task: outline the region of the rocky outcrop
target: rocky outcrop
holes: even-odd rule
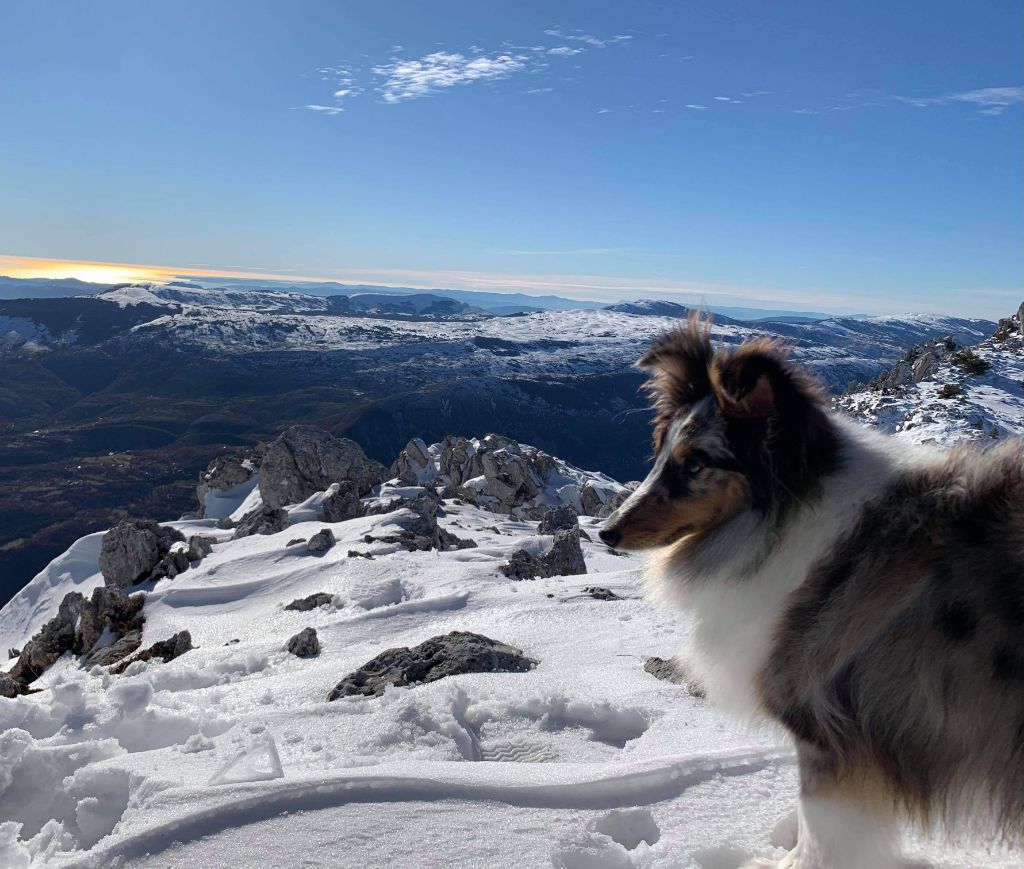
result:
[[[318,554],[325,552],[332,548],[336,542],[333,532],[328,528],[324,528],[311,536],[307,543],[307,551]]]
[[[66,653],[81,655],[89,653],[105,635],[121,639],[141,630],[143,622],[142,611],[144,599],[141,594],[127,596],[116,588],[101,586],[94,589],[89,600],[77,592],[69,592],[61,602],[56,616],[44,625],[23,648],[17,662],[10,672],[11,678],[25,685],[30,684]]]
[[[322,592],[315,593],[304,598],[296,599],[284,607],[285,610],[303,612],[312,610],[332,603],[334,596],[329,593]]]
[[[193,535],[188,538],[188,543],[187,556],[189,561],[193,563],[200,561],[212,552],[212,546],[217,542],[215,537],[199,535]]]
[[[477,544],[473,540],[460,538],[438,524],[438,515],[444,515],[441,500],[433,490],[420,488],[417,494],[411,497],[399,497],[373,505],[368,512],[372,515],[378,513],[396,513],[393,522],[400,527],[397,532],[380,535],[364,535],[364,542],[375,542],[396,543],[410,551],[424,551],[432,549],[443,551],[454,549],[475,548]]]
[[[365,511],[356,484],[352,481],[347,480],[336,483],[332,483],[326,491],[322,506],[322,513],[323,521],[331,523],[346,521],[364,515]]]
[[[190,633],[186,630],[182,630],[168,639],[156,642],[149,647],[128,658],[124,659],[109,671],[116,674],[123,673],[132,663],[157,659],[163,662],[168,662],[193,649]]]
[[[392,467],[391,472],[401,484],[438,487],[448,497],[458,497],[477,506],[499,513],[527,519],[541,519],[551,506],[567,505],[587,515],[610,515],[614,508],[602,513],[608,501],[624,488],[604,475],[580,470],[536,448],[496,434],[490,434],[481,439],[448,436],[443,441],[428,447],[420,438],[410,441]]]
[[[183,535],[176,529],[147,520],[124,520],[103,535],[99,560],[99,565],[107,586],[125,588],[147,579],[173,576],[189,567],[188,548]]]
[[[996,342],[1003,343],[1014,338],[1024,338],[1024,302],[1022,302],[1016,313],[1007,318],[1000,319],[994,334],[993,338]]]
[[[255,508],[244,516],[237,525],[232,539],[238,539],[257,534],[262,535],[271,535],[284,530],[288,527],[289,521],[287,512],[282,509],[266,506],[261,506]]]
[[[459,674],[487,672],[525,672],[536,666],[536,661],[525,656],[521,650],[475,633],[456,631],[442,636],[436,636],[412,648],[404,647],[388,649],[343,679],[330,693],[328,700],[332,701],[343,697],[356,696],[372,697],[382,695],[389,685],[402,686],[433,682],[445,677]]]
[[[215,458],[200,475],[196,490],[198,505],[197,515],[201,518],[205,515],[207,497],[210,493],[228,491],[239,487],[249,482],[256,472],[256,467],[251,459],[236,455],[228,455]]]
[[[321,647],[315,630],[311,627],[307,627],[297,634],[290,638],[287,644],[287,651],[296,656],[302,658],[313,657],[319,654]]]
[[[359,496],[369,493],[373,486],[383,481],[388,474],[384,466],[366,456],[359,444],[348,439],[334,437],[324,430],[309,426],[300,425],[289,428],[268,447],[261,462],[259,487],[263,503],[269,507],[279,507],[300,502],[318,492],[326,490],[334,483],[351,482]]]
[[[946,336],[922,341],[911,346],[893,366],[870,382],[868,388],[887,394],[901,389],[909,385],[930,379],[939,371],[942,365],[957,349],[958,345],[954,337]],[[850,393],[864,389],[863,384],[853,383],[848,388],[846,392]]]
[[[499,568],[500,572],[509,578],[518,580],[533,579],[540,577],[579,575],[588,573],[581,546],[578,528],[560,530],[555,533],[552,546],[541,558],[524,549],[515,549],[506,564]]]
[[[544,535],[553,535],[560,530],[572,529],[578,527],[578,515],[571,505],[562,505],[551,509],[542,516],[538,526],[538,533]]]

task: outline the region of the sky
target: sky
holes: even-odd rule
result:
[[[862,2],[490,2],[265,2],[261,0],[157,3],[34,0],[0,5],[0,255],[0,273],[113,277],[176,274],[257,274],[407,286],[521,291],[606,300],[646,297],[843,312],[891,313],[914,310],[992,317],[1008,315],[1024,297],[1024,5],[1019,0]]]

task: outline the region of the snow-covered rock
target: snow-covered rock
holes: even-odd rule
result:
[[[175,549],[175,545],[185,540],[182,534],[174,528],[148,520],[124,520],[103,535],[99,560],[99,565],[105,581],[110,586],[124,588],[154,576],[173,576],[188,567],[187,546],[184,551]]]
[[[497,513],[525,518],[540,519],[552,507],[569,506],[588,515],[599,515],[606,505],[628,493],[623,485],[599,472],[583,471],[536,448],[499,435],[490,434],[483,438],[447,437],[441,442],[428,446],[420,438],[409,442],[390,470],[401,484],[430,486]]]
[[[454,631],[446,635],[431,638],[416,646],[388,649],[347,676],[332,689],[328,699],[332,701],[349,696],[373,697],[382,695],[388,687],[430,683],[446,677],[462,674],[502,672],[513,673],[525,672],[533,668],[537,662],[523,655],[521,650],[478,634],[462,631]]]
[[[1024,336],[1021,332],[1021,310],[1000,322],[993,336],[972,345],[962,345],[945,340],[914,347],[891,371],[885,373],[869,386],[846,394],[834,400],[835,407],[856,419],[911,442],[947,446],[962,441],[992,443],[1004,437],[1024,435]]]

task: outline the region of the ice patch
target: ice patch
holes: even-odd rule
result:
[[[264,733],[261,738],[222,767],[209,781],[210,786],[217,785],[274,780],[285,776],[275,742],[269,733]]]

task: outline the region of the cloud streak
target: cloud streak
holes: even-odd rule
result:
[[[1001,115],[1007,108],[1024,102],[1024,86],[1011,86],[1009,87],[988,87],[934,97],[896,97],[900,101],[922,108],[939,105],[948,105],[958,103],[967,103],[978,107],[978,113],[986,115]]]

